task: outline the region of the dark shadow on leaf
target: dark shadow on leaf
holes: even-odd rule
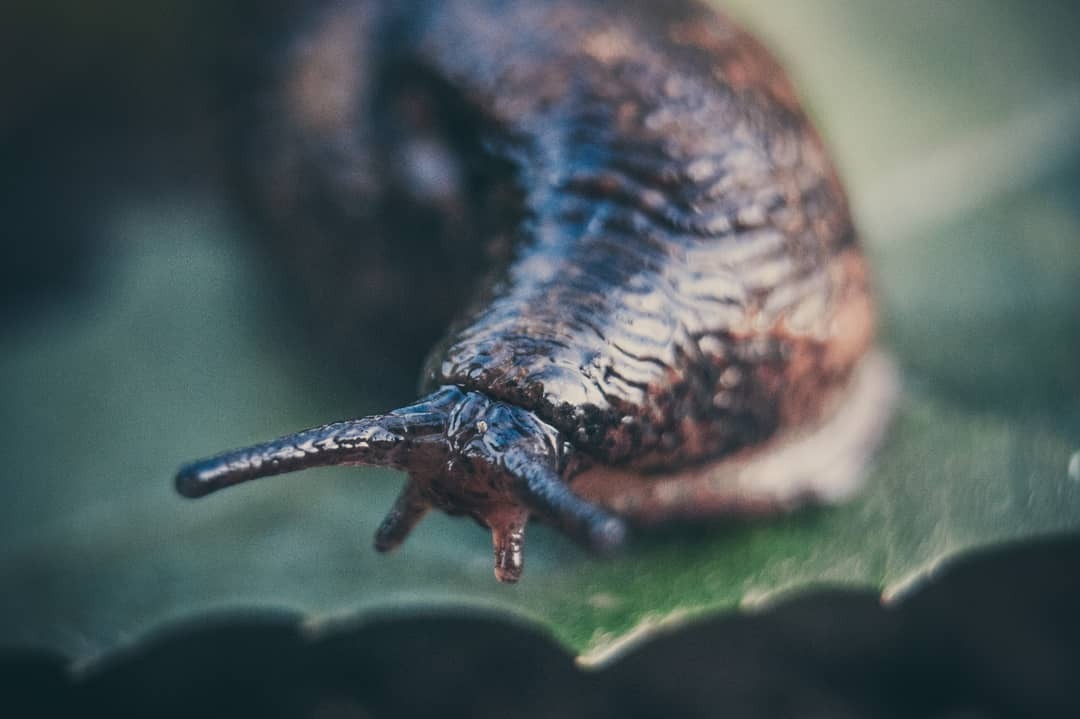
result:
[[[34,715],[66,714],[76,706],[80,714],[117,716],[512,717],[881,716],[975,717],[1076,715],[1080,705],[1071,680],[1080,669],[1080,537],[1072,536],[976,555],[954,565],[935,582],[894,608],[882,607],[874,595],[836,590],[816,592],[758,614],[711,618],[655,638],[598,672],[578,670],[567,653],[541,633],[506,619],[441,612],[425,615],[386,615],[309,640],[287,613],[231,614],[174,625],[128,652],[69,681],[57,656],[9,650],[0,657],[6,702],[34,710]]]

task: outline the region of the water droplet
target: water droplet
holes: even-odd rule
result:
[[[1071,457],[1068,466],[1068,475],[1071,480],[1076,481],[1080,481],[1080,451],[1076,451]]]

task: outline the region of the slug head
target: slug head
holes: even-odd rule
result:
[[[329,424],[187,464],[176,475],[176,488],[183,496],[195,498],[244,481],[319,466],[337,465],[382,466],[406,471],[410,479],[375,534],[375,548],[385,552],[397,547],[432,506],[455,515],[466,514],[492,531],[495,556],[495,575],[502,582],[514,582],[521,576],[524,529],[533,513],[551,522],[585,546],[599,552],[611,552],[624,542],[626,531],[623,521],[574,494],[562,478],[569,450],[556,430],[528,411],[484,396],[448,385],[412,405],[387,414]]]

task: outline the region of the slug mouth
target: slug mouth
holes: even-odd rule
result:
[[[472,517],[492,531],[496,579],[514,583],[522,574],[524,533],[527,522],[534,514],[555,525],[582,545],[600,554],[610,554],[624,545],[628,532],[622,519],[574,494],[562,476],[567,460],[559,432],[526,410],[448,385],[409,406],[392,412],[320,426],[183,465],[175,476],[175,488],[183,497],[198,498],[245,481],[322,466],[344,465],[388,467],[408,472],[409,480],[375,535],[375,549],[383,553],[399,546],[431,507]]]

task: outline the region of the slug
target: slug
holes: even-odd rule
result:
[[[383,466],[408,473],[404,489],[374,536],[377,551],[399,545],[430,508],[470,517],[492,532],[497,580],[514,583],[522,573],[525,524],[535,516],[600,554],[619,548],[632,525],[781,512],[806,502],[840,500],[854,489],[884,431],[896,385],[891,364],[874,348],[875,308],[866,265],[838,175],[780,66],[762,46],[725,16],[692,0],[449,0],[401,4],[353,0],[326,4],[296,24],[278,59],[266,65],[239,140],[248,193],[292,267],[341,325],[404,327],[457,313],[423,370],[421,399],[385,414],[329,424],[185,465],[175,477],[179,493],[194,498],[247,480],[324,465]]]

